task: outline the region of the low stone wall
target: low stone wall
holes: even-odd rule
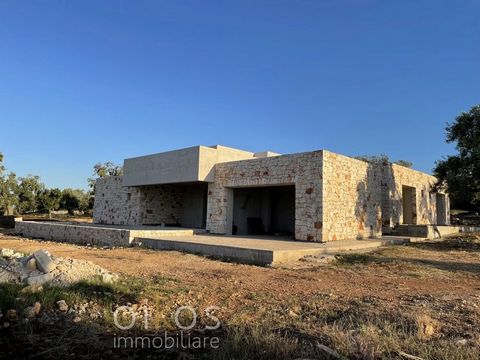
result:
[[[15,224],[15,232],[26,237],[38,238],[84,245],[88,244],[106,246],[128,246],[134,240],[129,229],[118,229],[81,225],[75,225],[67,223],[52,223],[40,222],[18,221]]]
[[[80,224],[61,222],[41,222],[17,221],[15,224],[15,232],[26,237],[39,238],[43,239],[84,245],[88,244],[104,246],[128,246],[138,238],[147,237],[176,236],[190,236],[196,234],[206,232],[202,229],[194,229],[167,227],[144,227],[140,226],[129,228],[127,226],[118,228],[92,224]]]
[[[400,225],[395,228],[394,235],[414,237],[429,239],[433,239],[442,238],[446,236],[451,235],[462,233],[467,233],[480,232],[480,227],[470,226],[448,226],[426,225]]]

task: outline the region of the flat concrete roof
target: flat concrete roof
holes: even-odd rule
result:
[[[182,183],[204,181],[210,182],[214,181],[214,176],[213,167],[218,163],[276,156],[280,154],[267,151],[256,153],[237,149],[220,145],[208,146],[199,146],[192,147],[132,158],[124,159],[124,165],[123,186],[138,186],[162,184]]]

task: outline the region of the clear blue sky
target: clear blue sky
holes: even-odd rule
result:
[[[38,174],[49,187],[85,187],[95,162],[110,160],[120,163],[123,158],[200,144],[221,144],[254,151],[270,150],[285,153],[324,149],[350,155],[387,153],[393,159],[409,159],[418,170],[430,171],[438,158],[453,151],[453,147],[444,143],[444,124],[480,101],[480,1],[361,1],[302,1],[211,1],[205,0],[137,1],[36,1],[1,0],[0,5],[0,147],[6,158],[6,167],[19,175]]]

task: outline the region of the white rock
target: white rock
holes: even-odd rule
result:
[[[52,260],[49,254],[44,250],[37,250],[33,255],[36,261],[37,266],[39,270],[45,273],[49,273],[51,271],[55,268],[55,265]]]
[[[61,312],[66,312],[68,311],[68,307],[67,303],[63,300],[60,300],[56,302],[56,304],[58,308]]]

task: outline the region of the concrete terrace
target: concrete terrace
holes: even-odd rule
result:
[[[194,229],[171,227],[123,225],[107,225],[84,223],[16,221],[15,232],[28,237],[87,245],[88,244],[102,246],[130,246],[135,243],[151,249],[180,251],[218,258],[224,260],[257,265],[275,265],[297,261],[305,256],[312,256],[326,254],[335,254],[339,252],[371,249],[390,244],[401,244],[409,241],[409,237],[394,236],[378,239],[356,240],[342,240],[321,243],[317,242],[297,241],[287,238],[268,236],[242,236],[206,234],[204,229]]]
[[[386,245],[401,244],[409,242],[409,237],[390,237],[383,239],[353,240],[342,240],[324,243],[299,241],[283,238],[275,238],[264,236],[233,236],[202,234],[196,235],[174,236],[164,236],[152,238],[138,238],[134,239],[146,247],[161,250],[173,250],[199,254],[207,256],[249,264],[262,265],[277,265],[297,261],[305,256],[328,255],[333,255],[340,252],[371,249]]]

